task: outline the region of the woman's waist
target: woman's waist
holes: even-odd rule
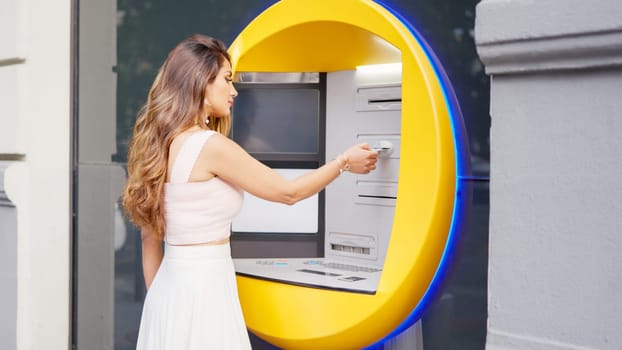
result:
[[[164,257],[168,259],[180,259],[203,260],[229,258],[231,258],[231,253],[229,239],[227,238],[220,241],[209,242],[203,243],[182,245],[178,245],[167,243],[165,243],[164,252]]]
[[[196,246],[217,245],[226,244],[229,242],[229,238],[231,234],[230,229],[231,225],[222,225],[218,226],[213,226],[208,229],[197,229],[177,227],[175,228],[167,227],[167,230],[164,236],[164,241],[168,244],[176,246]]]

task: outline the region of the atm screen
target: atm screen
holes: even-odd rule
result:
[[[255,158],[272,168],[285,178],[294,179],[323,164],[324,154],[322,119],[320,107],[321,93],[320,83],[286,83],[276,81],[261,83],[236,83],[238,94],[232,112],[233,117],[232,138]],[[238,233],[323,234],[323,227],[320,227],[320,210],[323,200],[316,194],[292,206],[269,202],[247,194],[242,209],[233,222],[232,231]]]
[[[238,87],[238,96],[235,101],[233,112],[233,119],[232,138],[248,152],[252,154],[317,154],[319,150],[319,122],[320,118],[319,103],[319,89],[298,88],[247,88]]]

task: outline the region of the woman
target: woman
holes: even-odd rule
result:
[[[124,193],[123,204],[131,219],[141,227],[144,278],[148,289],[142,316],[137,345],[137,349],[250,349],[250,344],[239,302],[229,243],[231,221],[241,207],[243,190],[269,201],[293,204],[320,191],[344,171],[363,174],[375,169],[377,154],[364,144],[353,146],[323,166],[295,180],[286,180],[253,158],[227,136],[231,125],[230,110],[237,93],[232,83],[232,70],[229,56],[223,43],[207,36],[193,35],[183,41],[171,51],[156,77],[147,100],[137,119],[128,157],[129,178]],[[165,243],[165,255],[162,254],[162,239]]]

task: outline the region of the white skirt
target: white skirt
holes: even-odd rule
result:
[[[201,246],[176,246],[166,245],[163,260],[147,293],[143,308],[137,344],[137,349],[143,350],[212,349],[222,350],[251,349],[249,338],[239,301],[234,269],[229,244]]]

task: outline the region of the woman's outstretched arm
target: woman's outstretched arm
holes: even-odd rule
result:
[[[365,144],[354,145],[335,159],[315,170],[294,180],[286,179],[251,156],[233,141],[221,135],[217,134],[212,136],[205,144],[199,160],[207,164],[207,171],[231,183],[256,196],[268,200],[288,204],[293,204],[319,192],[337,177],[342,171],[346,170],[365,175],[376,168],[377,152],[370,150],[369,146]]]

